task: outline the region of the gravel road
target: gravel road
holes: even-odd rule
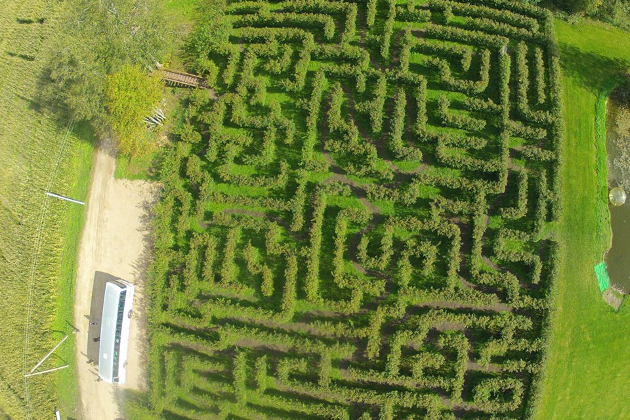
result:
[[[92,172],[92,179],[87,204],[87,214],[80,244],[75,292],[75,324],[79,331],[76,337],[76,358],[83,420],[114,420],[120,418],[121,389],[143,390],[146,386],[146,354],[147,349],[146,330],[146,304],[144,291],[145,275],[150,252],[148,232],[148,210],[157,196],[157,187],[145,181],[114,180],[115,158],[111,141],[105,139],[98,149]],[[86,354],[91,295],[95,271],[102,271],[135,284],[134,313],[131,325],[129,354],[127,368],[127,383],[119,387],[97,380],[97,366],[89,364]]]

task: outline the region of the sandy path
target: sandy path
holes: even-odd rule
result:
[[[147,210],[154,199],[156,190],[151,184],[143,181],[114,180],[115,159],[113,155],[111,141],[102,141],[95,159],[87,206],[87,215],[80,245],[75,292],[75,325],[79,330],[76,336],[77,369],[83,420],[114,420],[120,417],[119,403],[122,391],[117,387],[97,380],[97,367],[88,363],[86,352],[91,297],[95,271],[102,271],[129,281],[135,285],[134,312],[130,330],[130,343],[127,370],[127,383],[120,388],[143,389],[146,385],[145,369],[146,361],[142,359],[146,353],[146,306],[144,290],[144,275],[150,250],[147,227],[148,216]]]

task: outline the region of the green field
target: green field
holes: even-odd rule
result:
[[[156,211],[156,253],[152,273],[150,392],[145,402],[129,404],[128,418],[196,419],[205,418],[385,419],[524,418],[530,406],[544,346],[543,328],[559,249],[555,229],[559,215],[558,152],[562,135],[559,68],[554,46],[553,19],[542,9],[499,1],[489,3],[391,1],[347,2],[199,2],[210,6],[200,12],[188,69],[204,75],[219,97],[214,101],[206,91],[192,92],[184,102],[171,144],[162,154],[157,175],[165,190]]]
[[[595,23],[572,25],[557,21],[557,35],[564,72],[564,95],[567,129],[563,175],[564,189],[564,213],[559,230],[561,241],[567,245],[562,253],[560,273],[557,284],[557,300],[547,369],[539,403],[534,418],[542,420],[555,419],[629,419],[628,404],[630,395],[630,307],[626,302],[616,314],[601,298],[593,272],[594,265],[599,262],[612,241],[608,214],[604,125],[606,93],[616,84],[618,76],[630,68],[630,34]],[[596,118],[600,124],[597,131]]]
[[[0,329],[0,411],[13,420],[53,418],[55,407],[73,414],[77,391],[74,373],[74,344],[72,337],[41,369],[70,364],[71,368],[59,373],[35,377],[26,381],[22,377],[71,329],[75,258],[83,217],[83,207],[45,198],[44,191],[48,190],[82,199],[86,197],[93,151],[90,132],[83,126],[58,123],[51,113],[41,108],[37,100],[38,84],[45,58],[46,42],[55,32],[61,3],[51,0],[37,0],[31,1],[5,0],[0,7],[0,141],[0,239],[1,248],[0,269],[0,313],[3,319]]]

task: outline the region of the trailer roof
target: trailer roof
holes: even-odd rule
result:
[[[118,316],[119,305],[121,297],[121,292],[128,287],[123,283],[118,281],[108,281],[105,288],[105,291],[101,324],[100,346],[99,357],[99,373],[102,378],[110,383],[113,379],[113,370],[114,354],[116,343],[116,327]],[[119,347],[125,345],[126,347],[127,343],[120,343]]]

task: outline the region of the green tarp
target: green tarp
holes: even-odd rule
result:
[[[607,267],[605,262],[602,262],[594,267],[595,273],[597,277],[599,285],[600,291],[606,290],[609,286],[609,277],[607,271]]]

